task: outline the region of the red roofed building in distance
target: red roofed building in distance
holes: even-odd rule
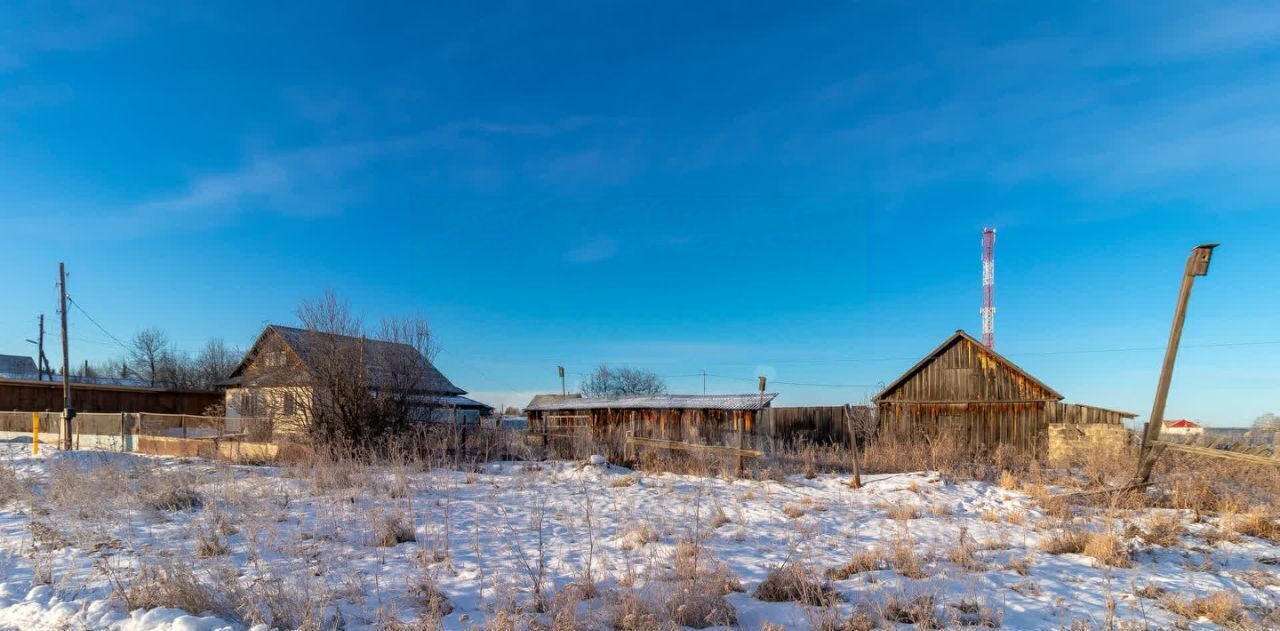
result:
[[[1163,422],[1162,432],[1170,435],[1181,436],[1202,436],[1205,430],[1202,426],[1194,422],[1184,419],[1168,420]]]

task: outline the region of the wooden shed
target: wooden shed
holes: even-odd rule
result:
[[[976,451],[990,450],[1000,445],[1008,445],[1033,455],[1044,454],[1049,423],[1094,423],[1121,424],[1136,414],[1085,405],[1063,403],[1061,394],[963,331],[958,329],[954,334],[876,396],[880,434],[910,440],[927,436],[952,440]]]
[[[720,395],[657,395],[614,397],[583,397],[576,395],[537,395],[525,408],[529,423],[529,434],[551,437],[586,436],[607,443],[614,452],[611,457],[620,457],[626,432],[631,431],[636,437],[705,445],[729,446],[735,444],[738,430],[750,435],[756,430],[761,414],[777,395],[773,393]]]
[[[222,392],[212,391],[168,389],[106,383],[84,383],[85,377],[75,377],[71,385],[73,406],[80,412],[93,413],[142,412],[195,415],[205,414],[207,408],[222,403]],[[63,385],[60,377],[57,381],[26,379],[0,379],[0,410],[35,411],[60,411],[63,406]]]

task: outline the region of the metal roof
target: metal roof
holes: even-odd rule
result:
[[[0,354],[0,373],[15,374],[27,374],[34,375],[38,372],[36,364],[32,358],[27,356],[11,355],[6,355]]]
[[[388,381],[394,382],[400,372],[411,366],[419,368],[422,373],[422,383],[419,389],[436,394],[461,395],[467,392],[456,386],[416,349],[407,344],[339,335],[279,325],[268,325],[227,381],[227,385],[239,385],[246,369],[269,333],[274,332],[293,352],[307,369],[311,371],[312,363],[325,361],[325,353],[339,352],[349,354],[359,353],[363,359],[370,382],[375,385]]]
[[[548,401],[535,399],[526,407],[526,411],[612,409],[707,409],[730,410],[758,410],[766,406],[776,397],[777,393],[762,394],[694,395],[653,395],[618,397],[566,398]]]

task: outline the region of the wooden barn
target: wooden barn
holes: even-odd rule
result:
[[[626,432],[633,432],[635,437],[695,444],[729,446],[736,444],[737,432],[742,431],[744,435],[754,433],[763,413],[777,395],[773,393],[726,395],[657,395],[614,397],[582,397],[578,395],[538,395],[525,407],[530,433],[552,437],[578,435],[587,435],[610,444],[615,457],[621,453]]]
[[[924,436],[953,440],[974,451],[986,451],[1004,444],[1036,456],[1044,453],[1050,423],[1088,423],[1121,424],[1136,414],[1085,405],[1063,403],[1061,394],[961,330],[954,334],[876,396],[880,435],[908,439],[917,439]]]

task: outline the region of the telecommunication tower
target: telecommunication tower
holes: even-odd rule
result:
[[[994,317],[996,309],[993,304],[994,300],[994,247],[996,232],[995,228],[984,228],[982,235],[982,257],[983,297],[981,312],[983,328],[982,342],[988,348],[994,350]]]

